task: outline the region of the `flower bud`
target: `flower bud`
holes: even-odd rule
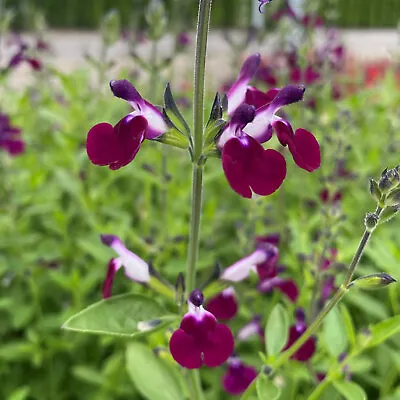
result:
[[[382,194],[379,188],[378,184],[374,179],[370,179],[369,182],[369,187],[370,193],[373,199],[377,202],[379,202],[381,198]]]
[[[400,208],[400,205],[396,205],[398,206],[391,206],[385,207],[385,208],[382,212],[379,219],[379,223],[383,223],[387,222],[397,214]]]
[[[366,228],[369,232],[372,232],[378,224],[379,218],[375,213],[367,213],[364,220],[364,224]]]
[[[379,188],[383,194],[385,194],[396,188],[399,184],[400,183],[399,166],[389,170],[386,168],[382,173],[378,183]]]
[[[389,193],[385,200],[385,205],[390,206],[396,206],[400,205],[400,188],[397,188],[395,189]]]
[[[356,286],[356,287],[367,290],[373,290],[380,289],[387,286],[392,283],[397,282],[395,279],[386,273],[377,273],[375,274],[368,275],[359,278],[350,283],[348,287]]]

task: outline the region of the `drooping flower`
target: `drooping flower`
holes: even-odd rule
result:
[[[203,308],[204,298],[202,292],[198,290],[194,290],[189,296],[188,305],[188,313],[185,314],[178,329],[172,334],[169,344],[170,352],[175,361],[183,367],[190,369],[200,368],[203,364],[209,367],[216,367],[224,363],[232,353],[234,348],[234,339],[230,330],[226,325],[218,323],[214,315]]]
[[[144,283],[149,282],[150,278],[150,269],[148,264],[143,260],[125,247],[120,238],[114,235],[101,235],[101,240],[103,244],[110,247],[118,254],[118,258],[112,258],[109,262],[106,277],[103,284],[103,297],[108,299],[112,294],[112,286],[115,275],[120,268],[123,267],[126,276],[133,281]]]
[[[206,304],[205,308],[214,315],[217,320],[229,320],[235,317],[237,313],[238,309],[238,304],[234,289],[233,287],[229,287],[210,299]]]
[[[6,151],[12,156],[16,156],[24,152],[25,148],[25,144],[21,137],[21,129],[14,127],[10,124],[10,118],[5,114],[0,113],[0,147]]]
[[[239,395],[243,393],[257,376],[258,375],[257,370],[253,367],[245,364],[237,357],[232,357],[228,359],[228,368],[226,372],[222,378],[222,384],[225,391],[226,392],[231,395]]]
[[[307,327],[303,310],[298,308],[296,311],[296,324],[291,326],[289,330],[289,336],[288,341],[283,351],[284,351],[291,347],[302,335],[306,331]],[[312,357],[315,352],[316,348],[316,341],[315,337],[311,336],[291,357],[291,358],[301,362],[306,362]]]
[[[130,163],[135,157],[142,143],[145,139],[152,140],[157,138],[167,131],[167,127],[164,121],[162,114],[155,106],[143,99],[131,83],[126,80],[110,81],[110,87],[114,95],[128,102],[135,110],[124,117],[114,126],[108,123],[100,123],[94,126],[89,130],[87,138],[86,146],[88,157],[94,165],[107,166],[111,169],[118,169]]]

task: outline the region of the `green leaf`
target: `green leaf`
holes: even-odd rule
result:
[[[27,386],[23,386],[15,391],[10,395],[7,398],[7,400],[25,400],[28,396],[30,392],[30,388]]]
[[[268,355],[273,356],[279,353],[287,343],[289,328],[289,318],[286,309],[282,305],[278,303],[274,308],[271,313],[269,317],[267,322],[265,331],[266,341],[266,350]]]
[[[368,347],[372,347],[377,345],[383,342],[388,339],[392,336],[400,332],[400,315],[393,317],[379,323],[375,325],[370,328],[371,335],[371,339],[368,343]]]
[[[140,393],[149,400],[180,400],[185,398],[182,388],[182,382],[178,381],[178,375],[172,372],[172,366],[167,364],[162,360],[157,358],[151,349],[139,342],[133,342],[128,345],[126,355],[127,371],[132,381]]]
[[[323,334],[325,345],[329,352],[332,356],[336,357],[340,354],[345,351],[348,345],[348,339],[345,324],[339,308],[337,306],[325,317],[323,325]]]
[[[341,312],[345,326],[348,338],[351,346],[354,347],[356,343],[356,335],[354,326],[351,315],[350,314],[347,308],[344,304],[341,304],[340,307]]]
[[[166,315],[165,309],[155,301],[149,298],[136,294],[122,294],[124,295],[114,296],[108,299],[99,301],[69,318],[63,327],[68,330],[96,334],[104,334],[127,337],[132,337],[142,333],[158,329],[170,323],[178,317],[171,315]],[[147,329],[141,329],[143,325]]]
[[[366,394],[363,389],[362,387],[355,383],[350,381],[345,381],[347,382],[342,381],[344,382],[333,382],[334,386],[338,392],[342,395],[348,400],[366,400],[367,398]]]
[[[266,376],[262,374],[257,377],[256,384],[258,399],[263,400],[278,400],[281,394],[281,389],[275,386],[273,382]]]
[[[360,291],[356,291],[354,292],[350,291],[346,296],[346,303],[348,302],[359,308],[364,313],[376,319],[380,320],[384,319],[388,317],[388,313],[387,309],[383,303],[378,299],[364,292]]]
[[[187,123],[182,115],[179,110],[174,99],[171,91],[170,84],[168,83],[165,90],[164,95],[165,112],[168,118],[177,129],[183,134],[188,137],[190,136],[190,129]]]

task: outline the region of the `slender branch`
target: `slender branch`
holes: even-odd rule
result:
[[[321,324],[326,315],[336,306],[346,293],[348,291],[348,287],[351,281],[355,270],[359,262],[372,233],[373,232],[366,229],[364,232],[358,247],[349,266],[346,276],[342,284],[329,302],[321,311],[313,322],[303,334],[291,347],[281,354],[271,368],[276,369],[284,363],[314,334]],[[382,209],[378,206],[375,212],[378,217],[381,213]]]
[[[347,292],[356,268],[371,236],[372,231],[365,230],[358,247],[349,266],[346,276],[342,284],[335,293],[333,297],[317,316],[315,320],[311,323],[307,329],[297,341],[289,348],[279,356],[271,366],[274,371],[287,362],[301,347],[311,336],[315,334],[317,330],[322,323],[324,319],[328,314],[341,300]],[[255,385],[251,384],[242,397],[242,399],[246,399],[249,394],[255,390]],[[378,206],[374,213],[379,217],[382,210],[382,208]]]
[[[194,162],[196,162],[200,159],[203,143],[204,108],[205,74],[205,69],[207,46],[211,7],[212,0],[200,0],[197,27],[196,48],[194,74],[194,111],[193,116],[194,138],[194,146],[193,150]]]
[[[211,8],[212,0],[200,0],[199,4],[196,45],[194,73],[193,130],[194,138],[192,152],[192,202],[187,264],[186,275],[186,296],[196,287],[196,268],[199,246],[203,182],[203,172],[204,168],[201,158],[203,147],[204,107],[205,75],[205,68],[208,36]],[[193,400],[203,400],[203,394],[200,375],[198,370],[192,370],[188,372],[191,383]]]
[[[204,105],[205,67],[207,43],[211,6],[212,0],[201,0],[199,6],[197,30],[196,48],[194,78],[194,101],[193,124],[194,133],[193,150],[192,189],[192,204],[188,253],[186,276],[186,284],[187,294],[191,292],[195,287],[196,269],[198,254],[201,212],[203,173],[203,166],[200,161],[203,145]]]

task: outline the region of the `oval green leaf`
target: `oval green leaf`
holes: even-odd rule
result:
[[[325,346],[331,355],[335,357],[344,352],[347,348],[348,344],[348,340],[346,328],[343,318],[340,311],[338,307],[336,307],[325,317],[323,325],[323,334]]]
[[[86,333],[99,334],[103,334],[126,337],[133,337],[133,336],[158,329],[168,324],[177,318],[177,316],[171,315],[166,315],[165,309],[155,301],[144,296],[136,294],[123,294],[95,303],[69,318],[63,326],[64,329]]]
[[[372,347],[378,345],[388,339],[392,336],[400,332],[400,315],[393,317],[374,325],[370,329],[371,334],[371,338],[368,343],[368,347]]]
[[[266,343],[266,351],[269,356],[274,356],[280,352],[286,344],[288,339],[289,327],[289,318],[286,310],[281,304],[277,304],[272,311],[269,317],[267,322],[265,331]]]
[[[275,386],[274,384],[266,375],[260,374],[257,378],[256,383],[257,395],[259,400],[278,400],[281,394],[281,389]]]
[[[185,399],[183,388],[183,382],[179,380],[180,374],[174,374],[173,367],[169,365],[163,360],[157,358],[152,350],[142,343],[136,342],[128,344],[126,355],[127,371],[133,383],[141,394],[149,400],[181,400]]]
[[[334,386],[338,392],[348,400],[367,400],[367,396],[362,387],[355,383],[350,381],[345,381],[347,382],[342,381],[344,382],[333,382]]]

